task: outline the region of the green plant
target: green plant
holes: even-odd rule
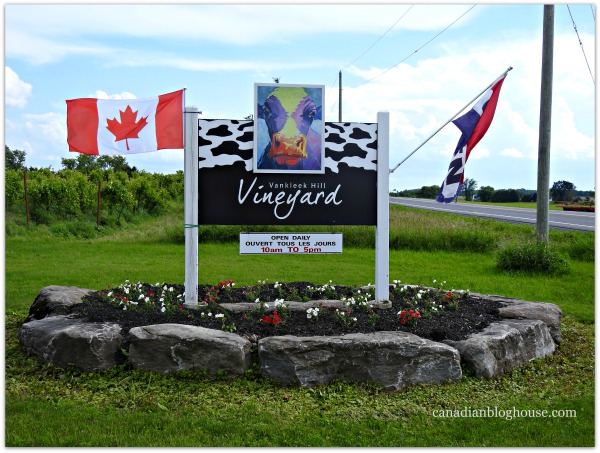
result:
[[[272,327],[276,327],[283,322],[283,321],[277,311],[273,311],[271,315],[266,315],[261,318],[260,318],[259,322],[265,323],[274,326]]]
[[[335,287],[336,286],[332,284],[332,280],[328,280],[330,281],[321,286],[313,287],[307,287],[307,292],[309,293],[309,297],[314,298],[319,297],[323,299],[333,299],[337,298],[337,293]]]
[[[531,242],[523,244],[513,245],[509,245],[499,251],[497,257],[497,268],[503,271],[514,271],[530,273],[541,273],[553,275],[569,273],[569,264],[567,260],[563,255],[552,248],[544,242]]]
[[[380,318],[380,315],[373,310],[375,309],[370,309],[368,319],[369,324],[374,327],[376,325]]]
[[[408,310],[403,310],[398,313],[401,325],[415,326],[420,318],[421,318],[421,314],[419,310],[407,309]]]
[[[320,314],[320,310],[319,307],[312,307],[314,308],[309,308],[306,310],[307,316],[307,318],[311,320],[312,322],[316,322],[319,318]]]
[[[336,309],[333,311],[333,315],[336,320],[343,325],[347,326],[351,326],[357,323],[357,318],[354,316],[352,316],[352,310],[348,309],[342,310]]]

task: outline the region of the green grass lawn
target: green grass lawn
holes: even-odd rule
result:
[[[409,284],[432,285],[434,278],[458,289],[556,303],[563,311],[562,342],[555,354],[529,363],[495,379],[478,379],[468,374],[457,384],[412,387],[400,392],[387,392],[373,385],[340,383],[308,389],[279,386],[260,376],[254,368],[243,379],[209,381],[193,373],[162,375],[119,368],[91,374],[44,365],[22,352],[15,336],[40,288],[49,285],[71,285],[99,290],[129,281],[184,283],[184,246],[168,242],[159,220],[104,238],[77,240],[10,236],[5,243],[5,442],[7,446],[122,446],[302,446],[307,447],[342,446],[594,446],[594,261],[570,260],[571,272],[564,276],[505,274],[496,269],[494,252],[390,250],[390,278]],[[259,280],[329,282],[361,286],[374,281],[374,252],[371,248],[347,247],[340,255],[274,256],[240,255],[237,243],[204,243],[199,245],[199,283],[214,283],[233,278],[237,285],[254,284]],[[434,410],[466,408],[481,410],[576,410],[577,417],[477,417],[435,418]],[[483,234],[522,238],[524,229],[507,230],[487,222],[476,224]],[[580,235],[556,236],[554,241],[579,241]],[[173,218],[165,218],[163,224],[173,226]],[[436,223],[423,217],[419,224]]]

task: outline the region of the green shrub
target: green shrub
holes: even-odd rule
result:
[[[553,275],[569,272],[569,265],[568,261],[563,255],[552,248],[544,242],[536,242],[514,245],[510,245],[505,247],[498,252],[497,261],[497,266],[500,270],[507,271],[513,271],[531,273],[543,273]]]

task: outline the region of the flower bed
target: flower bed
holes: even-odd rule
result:
[[[201,302],[196,310],[183,307],[184,289],[182,285],[134,283],[126,282],[118,287],[92,293],[84,299],[82,304],[73,308],[76,313],[91,322],[115,322],[128,328],[151,324],[176,323],[234,332],[243,337],[257,339],[269,336],[290,334],[299,336],[336,335],[385,331],[404,331],[437,341],[448,339],[460,340],[500,319],[498,313],[499,303],[472,296],[468,291],[445,289],[447,282],[433,282],[437,287],[410,286],[396,280],[390,287],[390,304],[374,304],[374,287],[354,287],[335,285],[331,281],[321,285],[304,282],[287,283],[260,281],[255,285],[238,288],[233,281],[229,280],[213,285],[199,285],[198,298]],[[237,305],[244,308],[232,310]]]
[[[535,358],[552,353],[560,338],[560,309],[554,305],[443,289],[443,284],[434,289],[395,283],[390,287],[390,302],[374,303],[370,287],[356,288],[328,284],[317,286],[304,282],[287,284],[260,282],[254,287],[236,288],[232,281],[198,288],[204,302],[198,309],[186,309],[182,303],[184,296],[177,285],[122,284],[117,288],[100,291],[54,286],[43,288],[31,307],[29,316],[19,331],[19,339],[27,352],[60,367],[75,367],[85,371],[107,369],[124,362],[135,368],[155,371],[200,370],[209,375],[242,376],[256,361],[262,374],[283,384],[311,386],[338,380],[373,381],[389,389],[400,389],[409,385],[454,381],[462,378],[461,364],[472,369],[476,376],[492,377]],[[301,301],[285,300],[292,294]]]

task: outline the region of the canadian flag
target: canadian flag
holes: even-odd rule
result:
[[[118,155],[150,152],[162,149],[183,149],[183,124],[184,90],[174,92],[149,98],[126,100],[110,100],[90,98],[67,100],[67,126],[69,151],[92,155]]]

